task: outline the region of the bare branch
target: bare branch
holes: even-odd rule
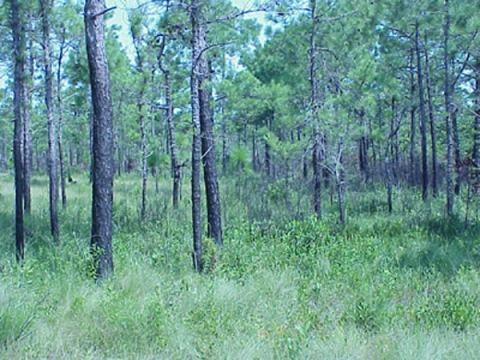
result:
[[[97,18],[95,17],[101,16],[105,14],[110,11],[114,10],[118,7],[116,6],[115,6],[105,9],[102,11],[96,14],[91,16],[93,18]]]

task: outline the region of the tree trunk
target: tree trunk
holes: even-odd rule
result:
[[[476,103],[474,126],[474,137],[473,154],[473,158],[477,172],[480,167],[480,61],[479,59],[475,65],[475,105]]]
[[[425,52],[426,70],[426,77],[428,104],[429,117],[430,127],[431,145],[432,149],[432,190],[434,198],[438,195],[438,174],[437,155],[436,138],[435,123],[435,119],[433,105],[433,98],[431,86],[431,79],[429,61],[428,51]]]
[[[342,162],[343,157],[342,152],[343,154],[343,140],[341,139],[338,146],[337,157],[335,167],[335,177],[337,188],[338,199],[339,215],[339,220],[342,227],[345,223],[344,200],[344,179],[343,160]]]
[[[452,216],[453,212],[453,181],[452,177],[453,173],[453,143],[450,116],[452,105],[450,99],[450,95],[449,64],[449,37],[450,23],[449,4],[449,0],[444,0],[444,75],[444,88],[445,108],[446,114],[445,118],[447,141],[447,166],[446,173],[447,195],[447,202],[446,206],[447,214]]]
[[[141,40],[132,28],[131,34],[133,43],[136,53],[137,71],[143,79],[140,85],[140,91],[137,98],[137,110],[139,118],[139,123],[141,138],[141,150],[142,154],[141,169],[142,181],[141,212],[141,221],[144,222],[146,214],[147,194],[148,169],[147,158],[148,157],[147,150],[147,136],[145,118],[144,110],[145,100],[145,94],[148,80],[147,75],[145,72],[144,63],[144,58],[141,49]]]
[[[63,147],[63,109],[62,86],[62,81],[61,77],[62,63],[64,53],[65,43],[65,33],[62,34],[59,56],[58,58],[57,79],[57,91],[58,113],[58,131],[57,136],[59,160],[60,178],[61,195],[62,205],[65,210],[67,204],[66,189],[66,182],[65,165]]]
[[[424,202],[427,198],[428,194],[429,181],[428,172],[427,144],[426,127],[426,115],[424,94],[424,90],[421,53],[419,41],[419,25],[417,21],[415,32],[415,48],[417,60],[417,71],[418,83],[419,97],[420,119],[421,143],[422,172],[422,198]]]
[[[314,132],[312,161],[314,189],[313,201],[314,211],[319,221],[322,217],[321,200],[321,178],[322,174],[321,163],[321,137],[319,129],[320,123],[318,112],[319,108],[319,103],[317,77],[317,69],[316,54],[317,50],[316,45],[316,38],[317,24],[315,20],[316,4],[316,0],[311,0],[311,15],[312,27],[310,37],[310,69],[309,69],[311,97],[311,106],[313,114]]]
[[[113,191],[114,166],[113,151],[113,139],[112,126],[113,122],[108,63],[105,46],[103,13],[105,9],[105,0],[86,0],[84,13],[86,40],[94,116],[93,117],[93,141],[92,148],[93,152],[92,181],[92,222],[91,243],[92,253],[96,262],[96,272],[97,282],[101,282],[105,278],[110,277],[113,272],[112,239]]]
[[[200,119],[202,142],[202,156],[204,171],[204,177],[207,205],[208,231],[208,236],[214,239],[217,245],[223,245],[223,238],[221,220],[220,194],[217,175],[215,141],[213,129],[213,111],[210,105],[211,95],[210,90],[206,83],[209,77],[209,68],[207,60],[201,56],[199,60],[199,72],[206,75],[202,78],[199,84],[200,108]],[[200,45],[203,50],[207,48],[206,42]],[[205,34],[202,38],[205,39]]]
[[[202,250],[201,213],[201,195],[200,178],[201,154],[200,103],[200,96],[199,92],[200,86],[200,79],[199,58],[203,49],[200,42],[203,35],[201,29],[204,28],[200,25],[201,19],[198,13],[201,13],[199,0],[194,0],[190,9],[190,15],[192,26],[192,63],[191,86],[192,128],[193,126],[192,155],[192,214],[193,236],[193,264],[196,271],[200,273],[203,271]]]
[[[173,121],[173,105],[171,95],[171,80],[169,71],[164,71],[165,76],[166,92],[167,121],[168,129],[168,134],[170,149],[171,161],[171,165],[173,177],[173,189],[172,193],[173,199],[173,207],[176,211],[178,208],[179,196],[180,174],[180,165],[178,159],[176,145],[175,129]]]
[[[411,185],[416,185],[416,163],[415,144],[416,124],[415,117],[416,107],[414,103],[415,93],[414,67],[414,62],[413,49],[410,59],[410,71],[411,93],[411,105],[410,116],[411,122],[410,126],[411,130],[410,139],[410,175],[409,179]]]
[[[457,196],[460,192],[460,185],[461,179],[460,170],[462,162],[460,148],[460,142],[458,132],[457,117],[458,109],[452,103],[452,109],[450,114],[451,118],[451,125],[453,145],[455,170],[456,175],[456,179],[454,188],[454,192]],[[450,98],[454,97],[453,96],[454,90],[451,87]]]
[[[59,238],[58,209],[57,211],[58,199],[58,171],[56,143],[57,143],[56,127],[54,115],[54,99],[53,95],[54,91],[53,84],[53,73],[51,68],[50,53],[50,34],[49,15],[51,7],[49,0],[40,0],[42,17],[43,53],[45,80],[45,99],[47,115],[48,149],[48,164],[49,186],[50,225],[51,229],[51,234],[55,242],[58,242]]]
[[[25,105],[24,91],[25,59],[25,53],[24,30],[20,21],[20,12],[18,0],[10,0],[11,6],[11,25],[13,36],[14,68],[14,97],[13,101],[15,122],[14,120],[13,149],[15,180],[15,227],[16,249],[16,258],[18,262],[24,260],[24,232],[23,209],[23,193],[24,187],[22,149],[22,139],[23,135],[22,118],[22,112]]]

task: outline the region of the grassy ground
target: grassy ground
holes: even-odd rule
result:
[[[381,192],[349,193],[347,200],[348,223],[343,229],[336,224],[335,205],[325,201],[326,218],[322,223],[304,215],[309,211],[309,199],[294,192],[283,193],[285,183],[252,186],[240,179],[224,187],[225,247],[218,251],[208,238],[205,245],[207,273],[201,276],[192,271],[188,187],[184,189],[183,208],[175,214],[169,206],[169,183],[160,181],[158,194],[151,185],[148,222],[139,224],[140,181],[125,177],[116,180],[114,253],[115,277],[99,287],[92,282],[89,258],[90,189],[87,179],[81,176],[68,189],[69,206],[61,215],[62,241],[59,246],[51,243],[48,233],[47,183],[45,177],[33,178],[33,212],[26,222],[28,232],[25,263],[21,268],[14,262],[13,211],[13,183],[10,176],[1,175],[0,182],[0,358],[9,359],[398,359],[480,359],[480,278],[479,269],[480,243],[478,222],[470,220],[466,229],[462,218],[445,219],[442,198],[423,205],[417,195],[404,191],[395,193],[395,212],[388,216]],[[214,267],[210,260],[218,255],[221,261]]]

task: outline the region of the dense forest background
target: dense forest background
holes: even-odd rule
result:
[[[0,237],[0,346],[9,358],[259,358],[466,359],[478,355],[480,277],[478,273],[480,189],[480,2],[457,0],[373,0],[247,1],[234,7],[229,0],[172,0],[137,3],[125,1],[106,6],[104,1],[8,0],[0,5],[0,192],[2,233]],[[127,15],[122,25],[111,21],[119,10]]]

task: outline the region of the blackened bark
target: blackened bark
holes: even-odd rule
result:
[[[447,201],[446,208],[448,216],[453,214],[453,178],[452,180],[453,172],[453,143],[451,125],[451,111],[452,105],[450,99],[450,95],[449,64],[449,37],[450,23],[449,0],[444,0],[444,67],[444,87],[445,109],[446,114],[445,118],[447,141],[447,166],[446,173],[447,195]]]
[[[454,188],[454,192],[457,196],[460,192],[460,187],[461,177],[460,170],[462,162],[460,148],[460,142],[458,132],[457,118],[458,110],[452,103],[452,110],[450,114],[451,118],[451,125],[453,145],[455,170],[456,175],[456,179]],[[452,98],[454,91],[451,86],[450,93],[450,98]]]
[[[180,165],[178,159],[176,145],[175,129],[173,121],[173,104],[171,96],[171,80],[169,71],[164,71],[165,76],[166,92],[167,120],[169,142],[170,146],[171,164],[173,176],[173,189],[172,193],[173,199],[173,207],[176,211],[178,208],[179,197],[180,175]]]
[[[61,199],[63,208],[65,209],[67,204],[66,187],[66,182],[65,165],[63,147],[63,108],[62,85],[62,80],[61,76],[63,56],[64,56],[65,44],[65,30],[63,30],[60,47],[57,66],[57,92],[58,114],[58,130],[57,135],[58,149],[59,161],[60,179]]]
[[[59,238],[58,209],[57,211],[58,197],[58,177],[57,154],[56,144],[57,140],[54,114],[53,79],[53,73],[51,68],[50,53],[50,35],[49,14],[51,7],[49,0],[40,0],[41,11],[42,15],[43,55],[45,79],[45,99],[47,115],[48,149],[48,164],[49,186],[50,227],[51,234],[55,242],[58,242]]]
[[[477,172],[480,167],[480,59],[475,65],[475,105],[476,103],[474,126],[474,137],[473,154],[473,158]]]
[[[223,245],[223,240],[221,220],[220,196],[216,166],[216,159],[215,142],[213,130],[213,121],[212,110],[210,106],[210,91],[204,84],[200,84],[200,92],[199,90],[201,111],[200,115],[202,144],[202,156],[204,171],[204,177],[206,193],[208,226],[208,236],[214,238],[217,245]]]
[[[108,64],[105,46],[103,12],[105,8],[105,0],[86,0],[84,14],[87,49],[94,116],[93,115],[92,172],[92,221],[91,244],[92,253],[96,262],[96,271],[97,283],[112,275],[113,271],[112,242],[113,189],[114,165],[113,153],[112,110]]]
[[[422,172],[422,197],[423,201],[427,200],[429,183],[428,168],[427,150],[426,119],[425,99],[424,90],[424,83],[422,68],[422,61],[420,48],[419,29],[419,25],[420,24],[416,23],[415,36],[415,49],[417,61],[417,71],[418,85],[419,97],[420,119],[421,143]]]
[[[310,69],[309,69],[311,97],[311,105],[314,125],[312,162],[314,189],[313,199],[314,211],[319,221],[322,217],[321,200],[321,193],[322,189],[321,182],[322,171],[321,166],[321,137],[319,129],[319,102],[317,78],[317,66],[316,55],[317,51],[316,44],[316,39],[317,23],[315,20],[316,0],[311,0],[311,15],[312,27],[310,37]]]
[[[16,249],[16,258],[18,262],[24,260],[24,234],[23,211],[23,195],[24,185],[23,170],[22,147],[23,128],[22,125],[22,110],[25,105],[24,92],[25,53],[24,32],[20,20],[18,0],[10,0],[11,6],[11,25],[13,36],[14,68],[14,97],[13,101],[14,107],[14,115],[15,119],[14,123],[13,146],[15,180],[15,227]]]
[[[414,72],[414,60],[413,49],[410,59],[410,68],[411,98],[411,102],[410,116],[411,122],[410,127],[411,131],[410,136],[410,170],[409,179],[411,185],[415,185],[417,180],[416,173],[416,161],[415,146],[416,124],[415,117],[416,107],[414,102],[416,86],[415,87]]]
[[[429,113],[430,133],[431,138],[432,158],[432,190],[434,198],[438,195],[438,175],[437,154],[436,139],[435,122],[435,118],[433,106],[433,98],[431,86],[431,79],[429,61],[428,51],[425,51],[426,71],[427,98],[428,108]]]
[[[338,200],[339,214],[339,220],[341,225],[345,224],[344,200],[344,180],[343,157],[343,141],[344,140],[340,139],[337,152],[337,157],[335,167],[335,178],[337,189]]]

